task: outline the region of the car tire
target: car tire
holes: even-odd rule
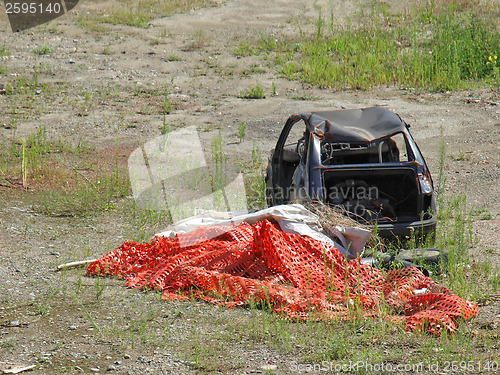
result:
[[[446,249],[428,248],[415,248],[401,251],[397,254],[397,258],[416,264],[435,265],[446,264],[448,260],[448,252]]]

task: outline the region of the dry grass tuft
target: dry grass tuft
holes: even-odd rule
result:
[[[303,204],[306,208],[317,215],[322,226],[327,227],[339,226],[350,227],[359,227],[367,229],[371,229],[366,225],[362,224],[351,218],[347,216],[346,210],[341,207],[324,204],[323,202],[315,200],[316,201],[304,202]]]

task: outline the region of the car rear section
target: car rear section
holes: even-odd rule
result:
[[[404,166],[396,165],[392,167],[382,164],[368,164],[361,167],[347,166],[332,168],[325,168],[322,172],[322,179],[324,183],[324,201],[329,204],[343,207],[347,214],[358,221],[376,226],[381,236],[386,237],[394,236],[403,237],[415,234],[426,234],[435,230],[436,224],[435,213],[435,204],[432,192],[424,193],[421,188],[417,164]]]

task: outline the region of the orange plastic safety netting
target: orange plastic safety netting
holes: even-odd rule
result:
[[[294,319],[316,319],[335,318],[346,319],[361,312],[364,317],[381,316],[395,322],[406,323],[406,330],[426,330],[438,335],[443,328],[453,332],[457,327],[459,320],[467,320],[477,315],[477,305],[458,297],[446,288],[438,285],[416,268],[407,267],[386,272],[361,263],[357,260],[348,261],[335,247],[305,236],[283,233],[277,224],[264,220],[253,225],[245,223],[229,228],[201,227],[188,234],[180,234],[173,238],[155,237],[150,244],[127,242],[88,266],[87,275],[116,275],[126,280],[126,285],[136,288],[153,287],[164,291],[162,298],[168,300],[184,300],[192,297],[229,306],[244,305],[251,301],[266,302],[277,312]],[[215,230],[220,230],[221,234],[214,238],[206,238]],[[415,290],[425,293],[416,296]]]

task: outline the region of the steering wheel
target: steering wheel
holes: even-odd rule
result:
[[[300,155],[301,160],[302,159],[305,149],[305,136],[302,136],[297,142],[296,149],[297,150],[295,150],[298,155]]]

